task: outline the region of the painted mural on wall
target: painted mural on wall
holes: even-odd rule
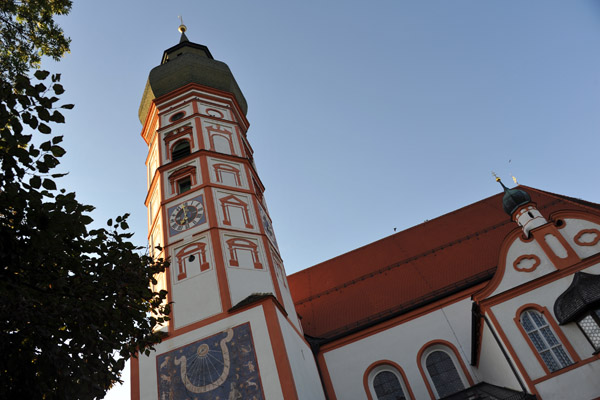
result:
[[[163,354],[157,357],[158,384],[159,400],[238,400],[242,399],[255,400],[264,400],[263,392],[249,323],[245,323],[201,340]]]

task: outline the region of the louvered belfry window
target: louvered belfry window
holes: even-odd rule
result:
[[[183,140],[179,142],[173,147],[172,154],[172,161],[175,161],[183,158],[190,154],[190,145],[188,141],[184,140]]]

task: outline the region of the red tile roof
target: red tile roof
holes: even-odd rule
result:
[[[500,193],[432,220],[387,237],[289,276],[288,280],[297,311],[301,317],[305,334],[318,338],[332,338],[407,309],[459,288],[466,287],[490,278],[496,268],[501,244],[508,233],[518,227],[502,209],[502,193]],[[520,186],[529,193],[544,216],[561,209],[580,210],[598,209],[599,205],[527,187]]]

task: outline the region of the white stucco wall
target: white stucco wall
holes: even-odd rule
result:
[[[170,175],[179,170],[188,167],[194,167],[196,171],[195,176],[196,181],[194,185],[192,185],[192,189],[195,189],[199,186],[203,184],[202,179],[201,168],[200,163],[198,158],[195,158],[183,164],[177,165],[177,166],[165,171],[163,175],[164,177],[162,184],[163,184],[163,192],[166,200],[179,194],[177,184],[171,185],[171,181],[169,178]]]
[[[171,106],[168,111],[160,113],[161,128],[167,125],[170,124],[169,119],[175,114],[179,112],[185,112],[185,117],[192,115],[193,111],[191,103],[184,104],[179,102],[179,104]]]
[[[364,375],[370,365],[381,360],[389,360],[395,362],[404,370],[407,379],[416,399],[426,399],[430,398],[426,385],[419,370],[417,357],[420,349],[427,343],[436,340],[443,340],[451,343],[459,350],[456,356],[461,358],[474,381],[478,382],[479,378],[469,365],[471,326],[471,299],[465,299],[438,310],[337,348],[325,352],[324,357],[337,399],[352,400],[367,399],[363,381]]]
[[[519,329],[519,322],[514,320],[519,308],[526,304],[536,304],[547,309],[551,317],[556,321],[553,310],[554,303],[559,295],[565,291],[572,282],[573,276],[569,275],[563,278],[527,292],[492,307],[492,311],[531,380],[535,380],[546,376],[545,371],[535,355],[526,338]],[[580,358],[584,360],[590,357],[594,350],[575,323],[557,327],[564,335]],[[582,271],[594,274],[600,274],[600,263]]]
[[[225,261],[225,266],[231,298],[231,304],[235,305],[250,295],[257,293],[270,293],[275,295],[274,287],[269,269],[269,265],[265,256],[261,238],[255,235],[245,235],[231,234],[227,232],[222,232],[221,236],[223,256]],[[258,259],[263,267],[259,269],[254,266],[250,251],[242,250],[237,252],[239,266],[232,266],[230,263],[231,255],[225,242],[233,238],[240,238],[250,240],[257,245]]]
[[[206,235],[203,237],[194,239],[188,238],[188,241],[184,243],[178,243],[171,252],[171,264],[170,268],[172,287],[171,292],[173,315],[173,321],[175,329],[200,321],[216,314],[222,311],[222,307],[218,281],[214,259],[212,252],[212,245],[209,237]],[[205,251],[206,256],[206,260],[209,264],[209,269],[205,271],[200,272],[199,268],[195,271],[188,267],[188,277],[178,281],[179,261],[175,255],[177,251],[188,244],[201,241],[207,244]],[[198,264],[199,257],[196,257],[195,263]]]
[[[232,191],[228,191],[220,189],[213,189],[214,203],[218,221],[217,222],[219,227],[252,232],[260,232],[253,201],[251,196],[243,193]],[[221,200],[229,197],[234,195],[233,205],[226,202],[224,206]],[[238,201],[246,205],[236,205]],[[230,223],[228,224],[224,223],[227,219]],[[250,225],[249,227],[246,223]]]
[[[566,218],[564,221],[565,225],[558,230],[575,251],[579,257],[583,259],[598,253],[600,252],[600,240],[595,245],[589,246],[582,246],[576,243],[574,239],[582,230],[593,230],[600,231],[600,225],[582,219]],[[595,233],[589,233],[587,238],[590,242],[597,239]]]
[[[518,391],[522,390],[516,377],[498,344],[488,326],[482,321],[484,325],[483,332],[481,339],[481,345],[479,358],[479,362],[477,368],[478,373],[481,380],[498,386],[505,387]],[[510,359],[514,366],[514,361]]]
[[[240,163],[211,157],[208,160],[209,173],[211,182],[221,185],[229,186],[237,188],[249,189],[248,180],[244,166]],[[236,169],[240,172],[238,174],[239,182],[236,178],[235,172],[221,172],[220,177],[218,177],[215,168],[215,164],[223,164]]]
[[[157,355],[173,350],[190,343],[210,336],[246,322],[250,322],[255,351],[259,368],[264,393],[267,400],[282,400],[283,396],[273,353],[262,306],[258,306],[215,323],[165,341],[156,346],[156,351],[147,356],[139,355],[140,373],[140,399],[145,400],[157,400],[157,383],[156,360]]]
[[[234,124],[221,122],[217,122],[211,119],[201,118],[202,132],[204,142],[207,149],[210,149],[219,153],[234,155],[239,156],[243,156],[240,147],[240,140],[238,136],[237,130]],[[210,130],[210,128],[225,131],[230,133],[224,135],[216,134]],[[214,149],[211,148],[211,136],[213,136]]]
[[[283,300],[283,304],[284,308],[288,314],[288,320],[292,322],[296,328],[301,332],[303,332],[291,295],[289,288],[285,271],[283,264],[278,258],[275,254],[275,250],[271,249],[274,266],[276,273],[278,284]]]
[[[316,400],[325,399],[321,382],[314,357],[309,347],[298,333],[290,324],[289,320],[277,309],[278,320],[281,328],[288,357],[292,370],[295,385],[299,400]]]
[[[596,399],[600,398],[600,385],[599,381],[600,375],[600,359],[580,367],[538,384],[536,388],[542,399],[547,400],[583,400]]]
[[[508,249],[506,259],[503,276],[501,281],[490,297],[506,291],[515,287],[536,279],[547,274],[555,271],[556,269],[539,244],[534,240],[524,242],[519,236],[513,242]],[[514,262],[523,255],[534,255],[539,258],[540,264],[533,271],[529,272],[519,271],[514,268]]]

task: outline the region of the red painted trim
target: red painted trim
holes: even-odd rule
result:
[[[577,263],[581,260],[574,250],[558,230],[551,222],[547,224],[531,230],[532,235],[554,265],[558,269],[562,269]],[[560,258],[551,248],[545,239],[547,235],[554,236],[564,248],[567,253],[566,258]]]
[[[580,231],[575,235],[573,240],[577,245],[582,246],[593,246],[597,244],[600,240],[600,232],[599,230],[594,228],[595,229],[584,229]],[[581,237],[586,234],[589,234],[587,233],[594,234],[597,236],[590,242],[585,242],[581,241]]]
[[[233,107],[232,111],[234,111],[236,118],[247,127],[249,124],[246,118],[238,104],[233,94],[195,83],[191,83],[153,100],[153,103],[159,108],[167,107],[172,104],[182,101],[181,99],[173,100],[177,97],[187,95],[190,97],[195,96],[210,100],[216,101],[217,103],[230,102]],[[166,103],[171,99],[173,103]],[[212,94],[220,97],[210,96]]]
[[[555,281],[563,278],[576,272],[587,268],[599,262],[600,260],[600,252],[574,265],[553,272],[519,286],[513,288],[489,298],[485,299],[480,302],[480,307],[490,307],[511,299]]]
[[[267,264],[270,270],[269,271],[277,299],[279,300],[282,305],[284,302],[281,289],[280,288],[275,269],[276,268],[273,261],[271,253],[270,248],[269,242],[266,236],[263,236],[262,239],[263,243],[263,247],[265,250],[265,255],[267,259]],[[295,310],[291,310],[288,312],[295,312]]]
[[[138,351],[137,355],[130,357],[131,362],[130,367],[130,386],[131,400],[141,400],[140,387],[140,377],[139,375],[140,371],[139,364],[139,360],[138,358],[140,355]]]
[[[453,352],[456,359],[457,359],[470,386],[474,386],[474,382],[460,354],[455,346],[451,343],[447,341],[443,340],[432,340],[423,345],[419,351],[417,357],[417,363],[422,377],[425,383],[432,400],[433,399],[436,399],[435,393],[429,382],[428,375],[423,368],[423,364],[424,360],[422,360],[423,354],[428,348],[434,345],[438,344],[446,347]]]
[[[563,220],[568,219],[579,219],[583,220],[597,224],[600,224],[600,215],[594,213],[599,211],[595,210],[589,209],[589,211],[569,210],[561,210],[551,213],[550,218],[554,221],[561,219]]]
[[[207,149],[206,144],[204,139],[203,130],[202,118],[197,116],[194,119],[193,123],[195,128],[196,140],[198,141],[199,147],[200,150],[205,149]]]
[[[500,255],[498,265],[493,277],[485,288],[479,292],[474,294],[473,299],[474,301],[479,302],[485,299],[494,292],[502,281],[504,276],[507,260],[507,255],[508,251],[514,242],[522,236],[522,232],[521,228],[517,228],[509,233],[504,240],[500,249]]]
[[[264,302],[263,307],[272,348],[283,394],[283,399],[297,400],[298,396],[290,363],[288,358],[287,351],[277,314],[277,310],[273,302]]]
[[[492,310],[487,308],[485,310],[482,308],[483,312],[489,315],[489,319],[496,332],[500,337],[506,349],[510,355],[518,370],[521,376],[524,380],[530,392],[531,393],[539,397],[540,397],[535,387],[524,366],[521,362],[504,331],[502,330],[500,325]]]
[[[369,379],[369,375],[371,374],[372,370],[379,366],[384,365],[388,365],[398,371],[402,379],[405,387],[408,393],[404,395],[407,395],[409,400],[414,400],[415,398],[414,394],[410,386],[407,378],[402,368],[396,363],[390,360],[381,360],[371,364],[366,370],[363,376],[363,383],[368,400],[377,400],[372,397],[370,388],[368,383]]]
[[[541,264],[541,260],[540,259],[537,255],[533,254],[524,254],[517,258],[513,263],[513,268],[517,271],[522,272],[526,272],[526,273],[535,271],[540,264]],[[533,259],[534,263],[531,267],[527,268],[520,268],[518,267],[522,260],[527,260],[529,259]]]
[[[323,353],[319,353],[316,360],[320,371],[321,371],[321,377],[324,388],[326,392],[326,398],[329,400],[337,400],[337,399],[331,378],[327,366]]]
[[[514,318],[513,319],[519,330],[523,336],[526,342],[547,375],[552,373],[548,368],[538,352],[533,345],[527,333],[522,326],[520,319],[521,314],[528,309],[533,309],[541,313],[549,324],[561,343],[566,349],[575,365],[582,360],[580,358],[571,345],[547,308],[537,304],[529,303],[523,305],[517,310]]]
[[[538,378],[533,381],[534,384],[538,384],[545,381],[572,370],[580,367],[589,363],[596,361],[600,359],[600,352],[586,359],[559,370],[558,370],[543,377]]]
[[[201,181],[202,179],[201,185],[202,185],[206,186],[210,184],[210,174],[208,169],[209,162],[208,164],[208,159],[209,158],[204,155],[201,157],[199,157],[201,170]]]
[[[213,254],[215,261],[215,267],[217,274],[219,289],[223,311],[230,309],[232,305],[226,270],[226,266],[222,251],[222,244],[218,229],[212,229],[210,233],[211,237],[211,243],[213,247]]]
[[[486,283],[484,282],[455,294],[439,300],[417,309],[389,320],[368,328],[326,344],[321,347],[321,352],[327,352],[345,346],[394,327],[436,311],[442,308],[463,300],[482,288]]]

